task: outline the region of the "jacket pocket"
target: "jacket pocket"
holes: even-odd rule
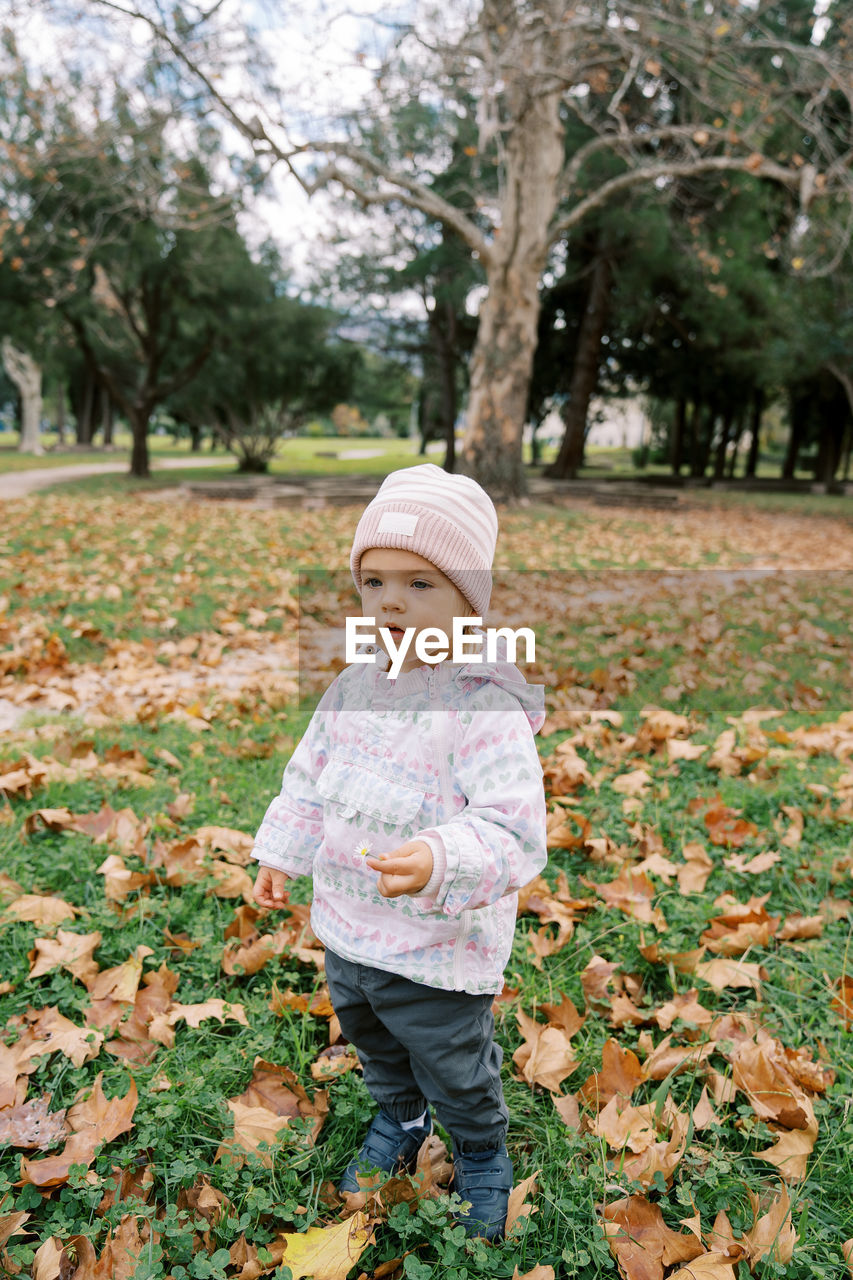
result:
[[[358,812],[393,828],[405,827],[411,824],[423,806],[426,794],[424,789],[402,783],[361,765],[334,757],[324,768],[316,783],[317,792],[327,801],[340,806],[339,817],[352,820]]]

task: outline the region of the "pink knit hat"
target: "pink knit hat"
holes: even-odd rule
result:
[[[357,589],[361,591],[361,555],[370,548],[385,547],[411,551],[427,559],[453,582],[473,608],[476,615],[483,617],[488,607],[492,587],[491,570],[498,530],[497,512],[489,496],[477,482],[466,476],[449,474],[434,464],[425,464],[393,472],[387,476],[375,497],[366,508],[358,522],[351,554],[351,570]]]

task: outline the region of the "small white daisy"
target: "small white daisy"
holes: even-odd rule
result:
[[[361,857],[365,857],[369,855],[371,851],[369,843],[365,841],[360,841],[355,846],[355,853]]]

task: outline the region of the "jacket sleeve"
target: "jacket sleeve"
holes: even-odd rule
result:
[[[311,874],[314,855],[323,839],[323,800],[316,788],[316,783],[330,756],[331,730],[339,700],[337,679],[324,693],[303,736],[284,769],[280,793],[270,803],[256,835],[252,856],[262,864],[284,872],[290,877]]]
[[[541,765],[529,719],[515,698],[504,690],[486,685],[473,694],[470,707],[460,713],[454,746],[453,775],[466,797],[466,805],[444,823],[421,831],[417,837],[430,845],[434,861],[433,876],[416,899],[421,908],[454,917],[466,910],[484,907],[521,888],[539,873],[547,861],[546,834],[546,808]]]

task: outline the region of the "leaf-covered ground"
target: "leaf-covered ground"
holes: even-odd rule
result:
[[[107,1277],[534,1277],[628,1276],[628,1280],[845,1277],[853,1227],[850,893],[853,882],[853,710],[850,620],[853,597],[853,530],[848,522],[711,507],[672,513],[530,508],[503,516],[495,612],[535,626],[549,715],[540,743],[549,798],[549,868],[524,894],[506,988],[496,1007],[517,1185],[506,1243],[470,1243],[447,1221],[449,1166],[438,1134],[413,1180],[394,1180],[363,1204],[341,1204],[333,1188],[372,1111],[325,994],[321,951],[307,924],[310,884],[297,881],[285,914],[256,911],[247,864],[252,835],[329,669],[296,673],[297,570],[302,566],[344,569],[357,510],[281,513],[240,507],[51,497],[8,504],[0,541],[0,997],[0,1271],[44,1280]],[[350,603],[345,573],[325,579],[301,605],[315,636]]]

